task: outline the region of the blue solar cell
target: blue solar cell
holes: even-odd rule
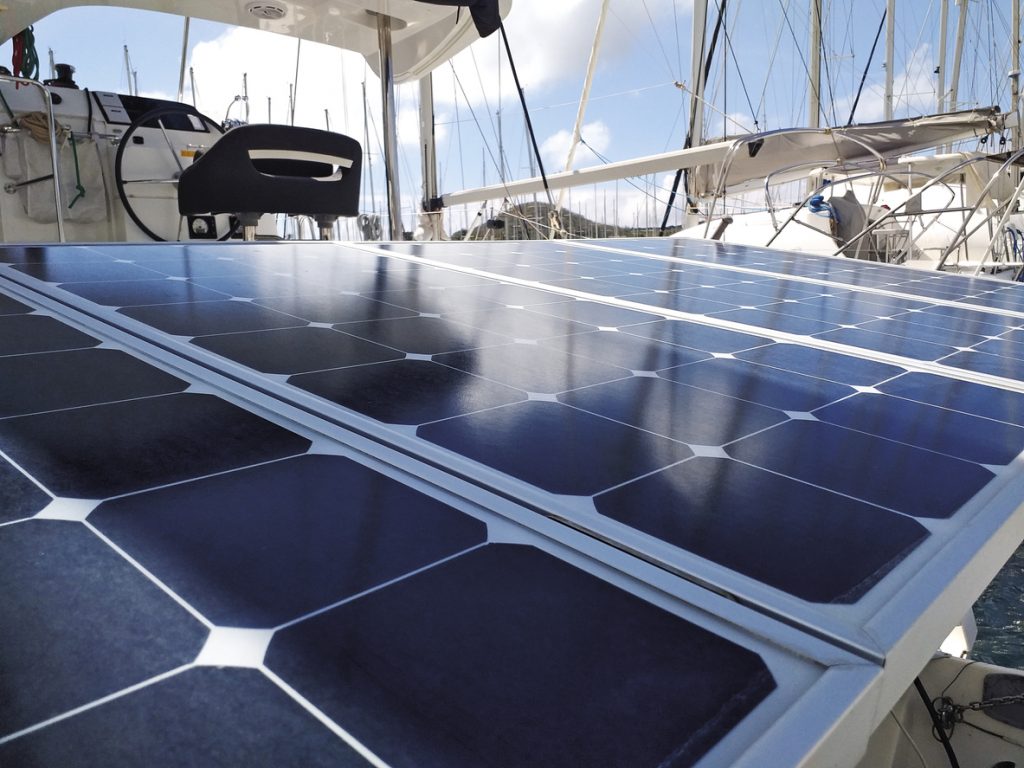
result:
[[[726,448],[729,455],[756,466],[917,517],[928,518],[949,518],[994,477],[990,471],[976,464],[825,423],[799,420],[790,421],[740,441]],[[928,483],[921,484],[922,477],[928,477]]]
[[[705,300],[729,305],[735,308],[746,306],[755,306],[772,303],[772,299],[734,291],[724,287],[701,287],[674,291],[672,295],[700,301]]]
[[[814,414],[821,420],[982,464],[1005,465],[1012,461],[1024,448],[1024,429],[1019,427],[926,404],[922,404],[884,395],[864,394],[825,407]]]
[[[748,281],[724,284],[722,289],[742,294],[759,297],[770,302],[781,302],[787,300],[795,300],[819,296],[827,291],[824,287],[802,283],[784,279],[767,279],[759,278],[755,281]]]
[[[0,457],[0,523],[6,523],[11,521],[33,516],[49,504],[52,499],[37,486],[27,477],[5,460]]]
[[[48,261],[15,266],[13,269],[43,281],[54,283],[123,280],[145,280],[159,277],[158,273],[130,263],[115,262],[110,260],[92,261],[56,262]]]
[[[1024,291],[1019,286],[1007,289],[998,289],[989,293],[964,299],[965,303],[975,305],[1024,312]]]
[[[929,535],[919,523],[904,516],[731,460],[699,457],[607,492],[594,499],[600,513],[693,553],[800,598],[815,602],[853,603]]]
[[[760,309],[741,309],[724,312],[714,313],[716,318],[749,325],[775,331],[807,336],[839,328],[836,324]]]
[[[584,357],[570,355],[553,348],[532,344],[512,344],[434,356],[436,362],[515,387],[526,392],[553,394],[631,376],[629,370]]]
[[[997,318],[991,318],[981,313],[963,313],[955,315],[943,314],[927,311],[918,311],[900,314],[892,316],[892,322],[903,322],[916,325],[925,325],[935,330],[936,333],[947,331],[984,337],[989,336],[997,336],[1005,332],[1008,328],[1014,326],[999,323]]]
[[[558,403],[531,401],[480,412],[419,427],[417,434],[423,438],[552,493],[588,496],[690,457],[692,453],[684,444]],[[525,445],[544,446],[543,451],[523,450]]]
[[[1024,427],[1024,394],[1000,389],[975,383],[924,373],[908,373],[878,387],[880,391],[888,394],[1009,423]]]
[[[51,317],[37,314],[13,314],[0,316],[0,356],[17,355],[31,353],[87,348],[99,345],[100,341]]]
[[[1005,378],[1024,381],[1024,360],[1013,358],[1001,357],[997,355],[974,351],[962,351],[939,360],[943,365]]]
[[[264,307],[312,322],[334,324],[368,321],[417,316],[415,311],[360,296],[335,293],[256,299],[253,303]]]
[[[379,301],[413,311],[428,314],[452,314],[501,308],[503,304],[478,297],[473,299],[468,299],[467,289],[463,288],[456,294],[453,289],[431,287],[402,290],[393,290],[370,292],[364,295]]]
[[[550,339],[540,340],[540,345],[605,362],[630,370],[651,372],[707,359],[711,356],[706,353],[657,341],[644,339],[622,333],[595,331]]]
[[[550,303],[533,307],[533,311],[541,313],[588,324],[592,326],[609,328],[620,327],[655,321],[662,318],[656,315],[590,301],[570,301],[566,302]]]
[[[604,280],[580,278],[545,280],[546,284],[559,289],[569,289],[599,296],[610,297],[619,297],[637,293],[638,289],[636,286],[625,285]],[[525,277],[529,279],[534,279],[529,271],[526,275],[519,275],[516,270],[501,270],[501,274],[513,277]]]
[[[805,304],[801,302],[789,301],[765,305],[759,308],[766,311],[788,315],[799,318],[838,325],[852,325],[876,319],[875,315],[870,315],[857,312],[849,312],[816,304]]]
[[[712,353],[735,353],[740,351],[771,344],[772,340],[767,338],[681,320],[664,320],[630,327],[622,331],[629,334]]]
[[[244,301],[207,301],[195,303],[124,307],[117,312],[170,334],[190,337],[214,334],[301,326],[307,323],[303,320]]]
[[[664,378],[785,411],[807,412],[853,394],[855,390],[848,386],[842,385],[823,379],[735,359],[724,359],[718,358],[663,371],[659,374]]]
[[[380,362],[404,358],[404,353],[332,329],[316,327],[300,327],[283,329],[198,337],[192,340],[195,345],[265,373],[290,374]]]
[[[838,330],[819,334],[817,338],[851,346],[919,360],[934,361],[956,352],[954,347],[927,342],[874,331],[863,330],[859,328],[842,328]]]
[[[168,276],[183,278],[210,277],[217,277],[252,274],[254,268],[252,263],[224,258],[212,258],[201,256],[179,255],[176,251],[170,259],[164,257],[154,258],[133,259],[147,268]]]
[[[6,295],[0,293],[0,316],[6,315],[25,314],[30,312],[31,308],[24,304]]]
[[[431,361],[413,360],[400,360],[378,364],[300,374],[290,377],[288,383],[379,421],[394,424],[420,424],[526,399],[526,393]]]
[[[17,642],[0,642],[0,666],[4,671],[4,695],[0,697],[0,739],[11,734],[193,661],[206,639],[208,629],[131,564],[83,526],[53,521],[30,521],[0,528],[0,584],[18,586],[4,590],[4,599],[0,601],[0,626],[16,631]]]
[[[462,323],[447,319],[418,317],[400,318],[338,325],[337,329],[373,342],[409,353],[429,355],[468,349],[507,342],[509,338]]]
[[[619,297],[625,300],[654,307],[658,307],[691,314],[703,315],[735,309],[737,305],[720,301],[716,301],[677,292],[659,293],[648,292],[644,293],[633,293]]]
[[[500,765],[512,767],[592,765],[629,767],[695,763],[776,687],[771,674],[759,656],[532,548],[492,545],[458,558],[276,634],[267,656],[267,666],[384,760],[395,768]]]
[[[1024,324],[1024,319],[1007,316],[983,311],[979,309],[969,309],[962,306],[937,305],[920,310],[919,316],[927,318],[921,322],[940,324],[945,327],[963,328],[969,330],[970,326],[977,324],[983,326],[992,325],[997,326],[1003,331],[1018,327]]]
[[[181,303],[200,301],[225,300],[230,295],[199,286],[189,281],[158,279],[106,282],[64,283],[61,288],[95,303],[114,307],[137,305]]]
[[[714,392],[657,378],[634,377],[559,395],[559,400],[584,410],[658,434],[694,445],[719,446],[778,423],[787,417],[779,411]],[[699,363],[682,369],[692,368],[696,373],[695,381],[702,381],[697,367],[706,363]]]
[[[53,493],[74,498],[99,499],[306,452],[310,441],[211,395],[175,394],[4,419],[0,419],[0,449]]]
[[[864,330],[888,334],[910,339],[948,346],[961,347],[968,347],[985,341],[985,337],[975,334],[963,329],[934,326],[930,324],[893,318],[868,322],[858,326]]]
[[[84,349],[0,357],[0,379],[3,383],[3,395],[0,399],[0,418],[163,394],[184,391],[189,383],[153,367],[119,350],[105,349]]]
[[[363,768],[368,763],[258,670],[205,668],[193,668],[1,745],[0,763],[12,766],[73,766],[158,765],[162,768],[223,768],[229,765],[299,765],[309,768]]]
[[[486,309],[476,312],[465,312],[448,315],[451,319],[486,330],[490,334],[500,333],[509,338],[534,340],[596,330],[595,326],[524,309],[502,308],[491,310]]]
[[[236,627],[274,627],[485,542],[487,534],[483,523],[349,459],[329,456],[306,456],[221,475],[104,503],[90,515],[90,522],[216,625]]]
[[[738,353],[738,358],[786,370],[853,386],[871,386],[903,373],[903,368],[829,351],[796,345],[781,343]]]
[[[1008,358],[1018,360],[1024,360],[1024,343],[1002,339],[987,340],[977,344],[973,347],[976,351],[988,354],[993,354],[1003,358]]]

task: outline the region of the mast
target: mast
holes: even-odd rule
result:
[[[894,63],[895,19],[895,0],[887,0],[886,31],[886,70],[884,104],[884,120],[893,120]]]
[[[1013,131],[1014,141],[1013,146],[1016,151],[1021,145],[1020,104],[1020,0],[1013,0],[1012,9],[1012,35],[1011,39],[1012,55],[1011,70],[1009,74],[1011,81],[1011,109],[1015,118]]]
[[[190,21],[190,17],[186,16],[184,22],[182,46],[177,101],[181,102],[183,98],[189,41]]]
[[[137,95],[133,92],[132,81],[133,83],[132,75],[132,71],[128,47],[126,44],[124,47],[124,61],[129,94],[130,95]]]
[[[938,76],[937,87],[937,111],[940,115],[946,111],[945,103],[946,89],[945,80],[947,56],[947,48],[949,0],[941,0],[940,7],[940,19],[938,64],[935,70]]]
[[[423,210],[428,213],[435,213],[435,201],[438,196],[437,167],[435,132],[433,86],[432,75],[429,73],[419,81],[420,93],[419,121],[423,188]]]
[[[956,111],[958,107],[958,89],[965,36],[968,7],[968,0],[957,0],[959,12],[956,43],[950,92],[950,101],[948,107],[948,111]]]
[[[397,126],[391,30],[391,17],[382,13],[377,16],[380,63],[380,73],[383,108],[383,131],[390,239],[400,241],[404,239],[404,229],[401,217],[401,200],[398,175],[398,165]]]
[[[704,74],[704,59],[708,0],[695,0],[693,7],[692,45],[691,66],[691,80],[693,84],[691,102],[690,139],[687,146],[700,146],[703,142],[704,100],[705,83]]]
[[[570,147],[564,170],[569,173],[572,169],[577,149],[581,139],[581,131],[588,103],[598,56],[598,52],[608,11],[609,0],[603,0],[590,57],[582,95],[579,106]],[[556,204],[556,210],[561,210],[565,196],[567,190],[563,189],[559,194]]]
[[[808,127],[816,129],[820,127],[820,118],[821,106],[820,102],[821,68],[821,0],[810,0],[810,17],[809,72],[810,80],[808,92]]]

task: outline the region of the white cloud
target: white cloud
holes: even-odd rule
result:
[[[289,87],[295,82],[296,41],[282,36],[244,28],[234,28],[214,40],[197,44],[192,50],[190,64],[196,73],[197,108],[219,122],[229,110],[232,118],[244,117],[243,105],[234,101],[243,91],[243,74],[247,76],[251,122],[265,122],[269,116],[277,123],[287,122],[289,113]],[[379,80],[366,67],[362,55],[304,41],[301,48],[298,88],[295,92],[295,124],[323,128],[326,124],[324,109],[328,110],[332,129],[359,137],[363,135],[362,84],[366,80],[368,94],[379,91]],[[185,101],[192,101],[191,88],[186,91]]]
[[[572,138],[572,132],[568,130],[561,130],[549,137],[542,143],[540,148],[541,154],[547,166],[553,172],[563,170],[570,149]],[[611,142],[611,136],[609,128],[601,121],[584,124],[581,130],[581,136],[585,142],[597,152],[603,155],[607,150]],[[599,161],[586,147],[582,146],[577,148],[575,167],[582,167],[593,165]]]

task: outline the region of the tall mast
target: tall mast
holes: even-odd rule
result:
[[[884,105],[884,120],[891,120],[893,116],[894,68],[895,15],[895,0],[887,0],[886,31],[886,71]]]
[[[946,72],[949,0],[941,0],[940,7],[940,22],[937,73],[938,77],[937,86],[937,112],[941,114],[946,111],[946,89],[945,78]]]
[[[704,74],[704,61],[708,0],[695,0],[693,4],[693,17],[691,71],[692,92],[691,105],[690,134],[691,139],[690,146],[700,146],[703,142],[704,93],[705,89]]]
[[[397,115],[395,96],[391,24],[391,17],[382,13],[377,16],[380,63],[380,74],[383,108],[383,129],[384,153],[389,221],[389,237],[393,240],[400,241],[404,239],[404,229],[401,217],[401,200],[398,175]]]
[[[960,71],[964,45],[968,8],[968,0],[957,0],[959,12],[956,43],[950,91],[950,101],[948,107],[949,111],[956,111],[958,107],[958,88],[960,77]]]
[[[810,0],[810,13],[809,76],[808,127],[813,128],[819,128],[821,107],[820,100],[821,59],[820,55],[821,47],[821,0]]]
[[[597,63],[599,48],[607,15],[609,0],[603,0],[593,44],[588,64],[588,68],[574,128],[572,139],[564,170],[569,173],[572,169],[577,149],[581,139],[581,132]],[[567,189],[561,189],[556,204],[556,210],[561,210]]]
[[[434,202],[438,196],[437,168],[432,74],[429,73],[419,81],[420,93],[419,125],[421,149],[423,189],[423,211],[428,212],[434,212]]]
[[[1012,35],[1011,39],[1012,53],[1011,71],[1009,75],[1011,80],[1011,109],[1014,115],[1014,127],[1013,131],[1014,139],[1013,149],[1017,150],[1021,147],[1020,103],[1020,0],[1013,0],[1012,9]]]

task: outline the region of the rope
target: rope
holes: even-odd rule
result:
[[[73,136],[70,140],[75,169],[76,179],[75,187],[77,192],[76,196],[72,199],[68,205],[69,211],[86,194],[86,190],[81,181],[81,175],[77,150],[77,144]]]
[[[33,80],[38,79],[39,71],[39,59],[35,44],[35,40],[32,25],[13,36],[12,43],[13,50],[12,57],[12,68],[14,76]]]

